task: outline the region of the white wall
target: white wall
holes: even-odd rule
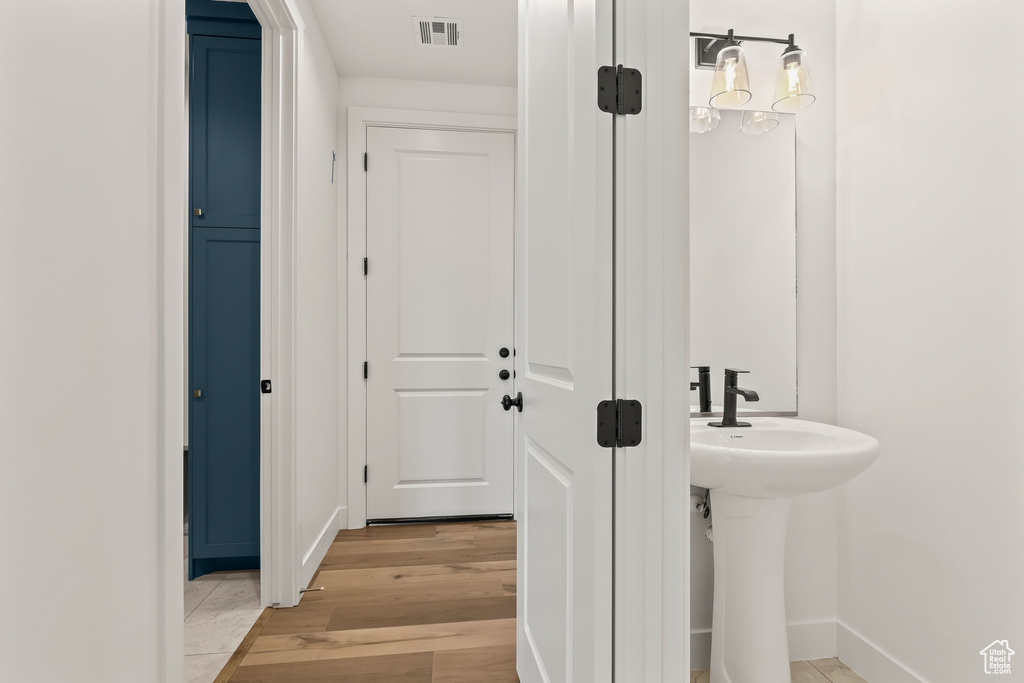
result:
[[[691,0],[690,31],[724,32],[731,27],[741,34],[783,37],[795,32],[797,43],[807,51],[817,92],[818,100],[797,116],[798,334],[799,413],[802,418],[832,423],[836,419],[835,185],[835,5],[817,0],[788,0],[766,3],[749,0]],[[835,655],[834,623],[837,612],[837,491],[794,499],[788,531],[786,562],[786,607],[790,630],[791,657],[800,658]],[[712,548],[703,536],[707,524],[693,516],[691,539],[691,622],[694,666],[699,665],[710,649]],[[757,106],[773,90],[775,66],[783,46],[746,44],[754,98],[750,106]],[[691,105],[706,105],[710,91],[710,71],[691,71]]]
[[[0,568],[4,602],[0,625],[0,676],[6,681],[148,681],[181,680],[181,514],[182,214],[184,210],[184,9],[181,0],[101,0],[85,4],[4,3],[4,36],[0,43],[0,324]],[[161,495],[168,475],[170,501]],[[173,187],[166,198],[157,188]]]
[[[337,197],[338,271],[337,275],[338,307],[338,383],[341,388],[338,409],[339,439],[341,454],[338,465],[338,486],[340,505],[347,506],[348,467],[347,446],[347,395],[344,390],[347,385],[349,372],[361,372],[361,368],[348,368],[347,285],[348,267],[361,268],[363,254],[347,254],[347,169],[348,107],[352,106],[505,115],[517,115],[517,89],[513,87],[468,85],[448,83],[372,78],[343,77],[338,80],[339,91],[337,136],[338,144],[338,161],[336,181]]]
[[[339,305],[337,285],[338,271],[337,188],[342,186],[338,170],[344,167],[344,158],[339,152],[332,186],[332,156],[337,144],[338,91],[336,71],[314,16],[305,0],[296,3],[305,26],[298,34],[298,81],[296,261],[295,360],[296,515],[301,587],[310,580],[340,525],[345,525],[344,510],[339,511],[338,477],[339,429],[337,420],[339,395],[344,395],[345,387],[339,383],[337,350]]]
[[[1019,122],[1024,93],[1016,82],[1017,57],[999,50],[1001,28],[1024,26],[1024,5],[999,0],[890,2],[886,0],[839,1],[839,422],[877,437],[883,446],[880,460],[844,490],[841,497],[839,584],[840,653],[872,683],[913,680],[878,655],[884,651],[924,682],[984,681],[980,650],[996,639],[1007,639],[1016,652],[1016,681],[1024,676],[1024,468],[1024,431],[1016,411],[1024,376],[1024,232],[1021,228],[1020,192],[1024,182],[1024,131]],[[964,49],[972,36],[982,40],[970,57]]]

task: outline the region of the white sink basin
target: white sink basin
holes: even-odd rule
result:
[[[840,485],[862,473],[879,456],[880,444],[875,438],[849,429],[797,419],[766,417],[746,417],[752,427],[718,428],[707,426],[707,419],[691,419],[691,478],[694,485],[743,496],[762,498],[782,498],[823,491]]]
[[[708,426],[708,417],[691,419],[691,481],[695,485],[711,489],[711,516],[714,544],[714,597],[710,683],[791,683],[784,600],[784,548],[791,497],[835,488],[860,474],[877,459],[881,447],[876,439],[852,430],[796,419],[768,417],[745,417],[751,427],[717,428]]]

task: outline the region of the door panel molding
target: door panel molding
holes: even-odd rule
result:
[[[366,252],[366,175],[363,168],[368,126],[380,127],[517,133],[517,116],[507,116],[358,107],[348,107],[347,184],[348,205],[347,236],[346,244],[339,243],[339,261],[347,264],[347,353],[338,358],[346,373],[348,394],[346,418],[348,428],[347,454],[348,528],[357,529],[366,526],[366,489],[363,479],[367,440],[366,383],[360,370],[366,358],[366,280],[363,274],[362,260]]]

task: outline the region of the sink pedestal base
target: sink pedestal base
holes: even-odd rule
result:
[[[713,527],[714,591],[710,683],[787,683],[791,682],[784,599],[784,553],[790,498],[769,499],[744,497],[712,490],[711,497]]]

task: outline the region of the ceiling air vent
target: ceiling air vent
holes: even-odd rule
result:
[[[413,17],[413,26],[416,42],[421,45],[432,47],[446,47],[457,48],[462,47],[462,19],[457,19],[434,17]]]

